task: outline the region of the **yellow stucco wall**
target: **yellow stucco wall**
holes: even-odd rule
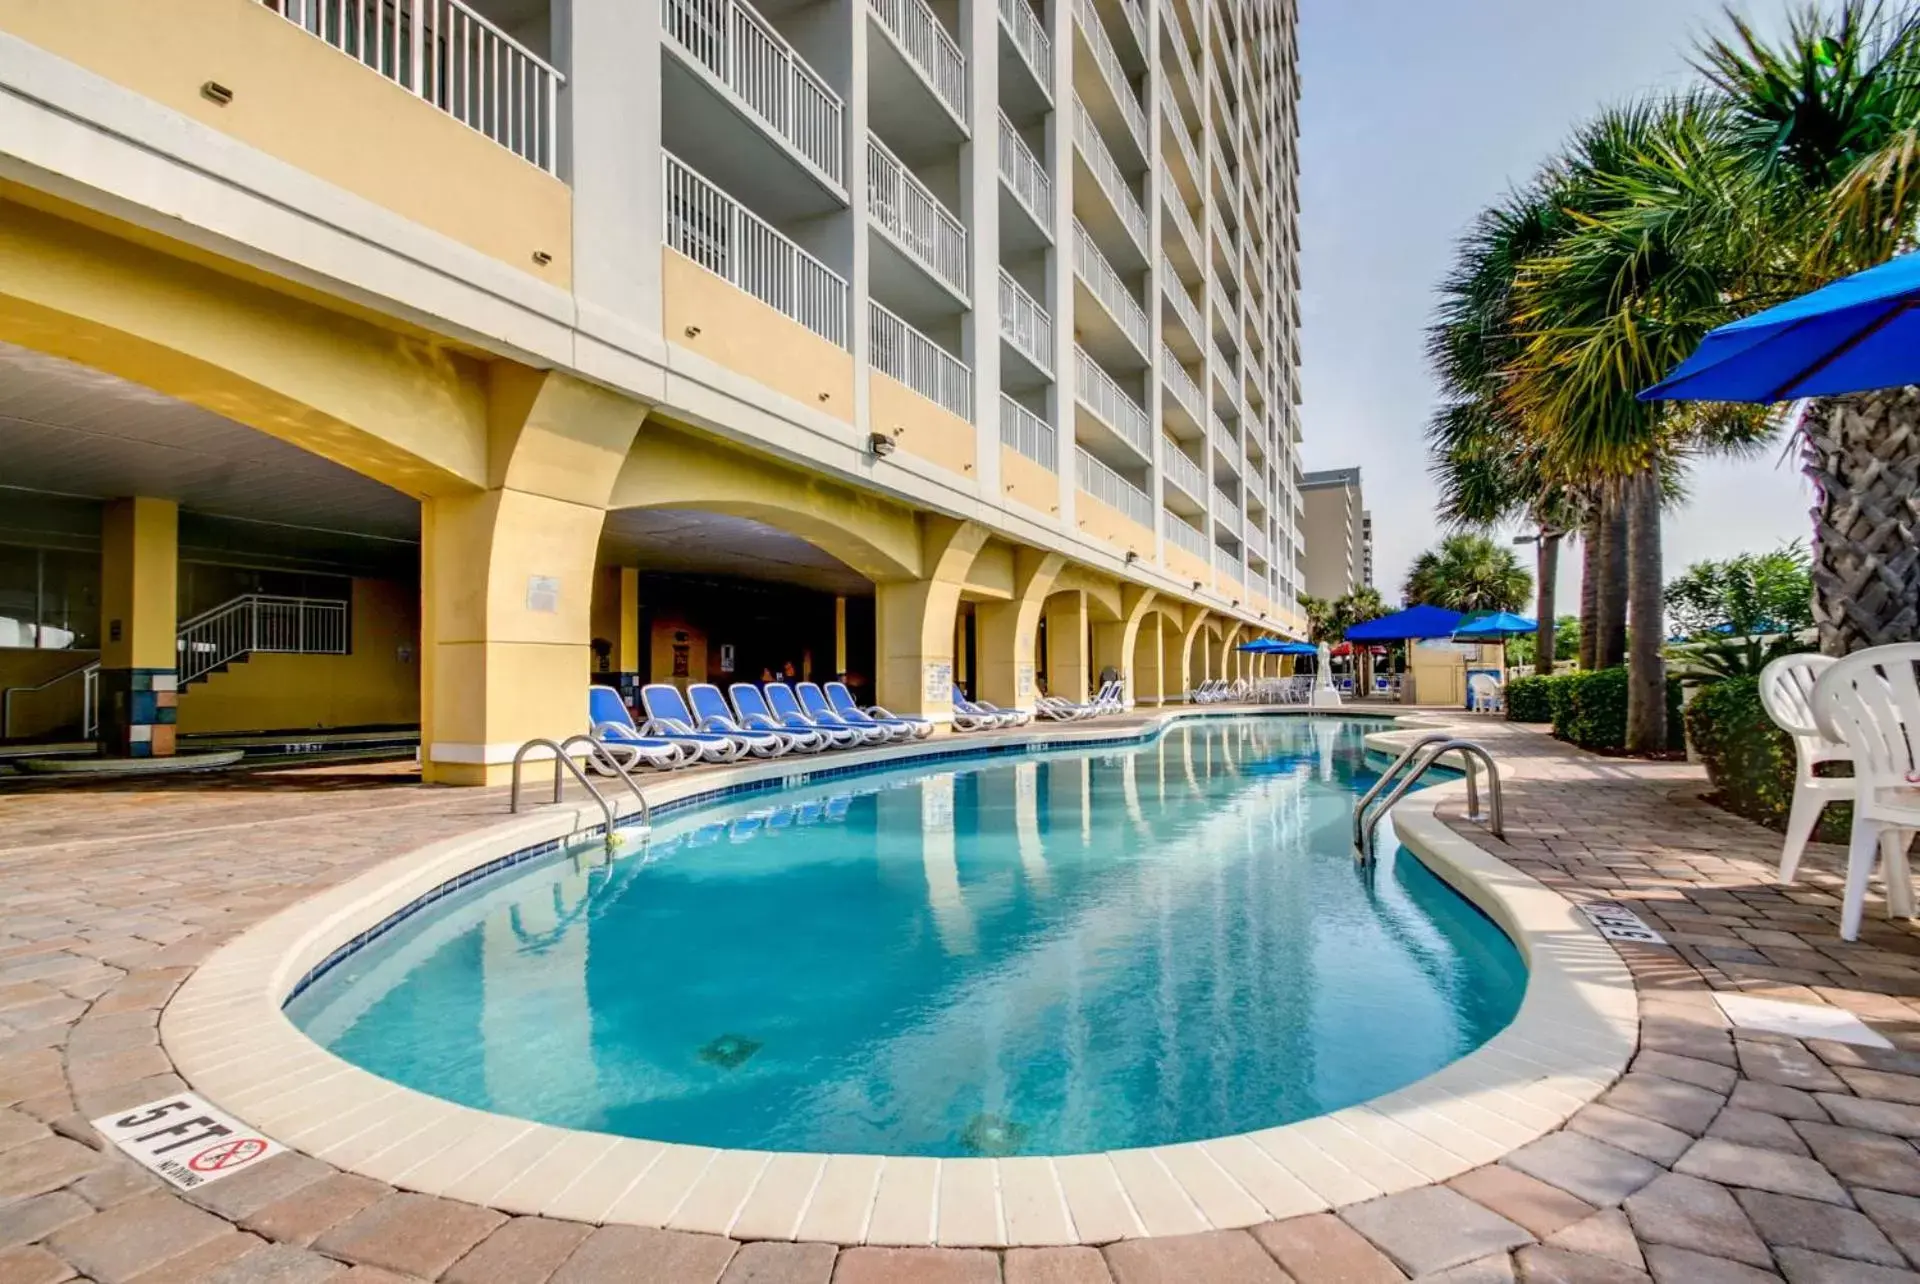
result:
[[[350,655],[257,654],[183,691],[176,720],[180,733],[224,733],[292,729],[311,729],[416,723],[420,712],[419,597],[414,585],[357,578],[352,585],[352,639]]]
[[[565,184],[253,0],[8,0],[0,6],[0,28],[215,129],[525,272],[564,288],[571,282],[571,193]],[[201,95],[201,86],[210,80],[231,89],[234,99],[223,108]],[[544,267],[532,261],[535,250],[552,256]]]
[[[663,330],[669,340],[785,395],[852,424],[854,417],[853,355],[670,248],[662,248]]]
[[[877,371],[870,375],[869,422],[873,431],[894,436],[899,449],[966,477],[972,477],[976,460],[976,428],[970,423],[952,414],[905,385]]]
[[[1001,448],[1000,466],[1003,489],[1008,498],[1043,513],[1057,514],[1059,507],[1059,477],[1050,470],[1003,444]]]
[[[650,681],[674,685],[684,692],[689,685],[708,681],[708,639],[705,632],[676,615],[663,616],[654,621],[650,641],[651,662]],[[674,673],[675,650],[682,645],[687,649],[686,673]]]
[[[1191,582],[1197,580],[1204,586],[1212,582],[1212,569],[1204,560],[1169,542],[1163,548],[1164,561],[1169,571],[1178,578]]]
[[[83,678],[73,677],[39,692],[16,692],[9,734],[16,739],[31,739],[65,728],[77,737],[82,717]],[[100,657],[96,651],[13,648],[0,648],[0,688],[35,686],[81,668]]]
[[[1121,548],[1135,551],[1143,558],[1151,558],[1154,544],[1154,533],[1082,489],[1076,493],[1075,506],[1078,524],[1083,533]]]
[[[177,665],[178,505],[169,499],[131,498],[112,501],[103,508],[101,522],[101,659],[104,668],[173,670]]]

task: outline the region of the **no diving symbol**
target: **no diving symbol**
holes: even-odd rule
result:
[[[204,1150],[189,1160],[189,1167],[196,1172],[206,1173],[217,1172],[239,1166],[255,1158],[267,1149],[267,1142],[258,1138],[245,1138],[219,1143]]]

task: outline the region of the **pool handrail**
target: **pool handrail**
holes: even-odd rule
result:
[[[1375,860],[1374,832],[1380,819],[1447,753],[1457,752],[1465,764],[1467,791],[1467,820],[1481,821],[1475,765],[1477,760],[1485,765],[1489,778],[1489,813],[1485,821],[1494,838],[1504,840],[1503,802],[1499,772],[1493,757],[1480,743],[1438,733],[1426,735],[1405,751],[1357,803],[1354,812],[1354,847],[1356,860],[1369,865]],[[1375,804],[1384,785],[1397,777],[1395,785]],[[1424,758],[1414,761],[1421,750],[1430,750]],[[1411,762],[1411,769],[1401,772]]]

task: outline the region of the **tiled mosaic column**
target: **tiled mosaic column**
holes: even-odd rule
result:
[[[174,501],[132,497],[107,504],[102,519],[100,722],[99,743],[103,755],[129,757],[170,756],[175,752],[177,624],[178,511]]]

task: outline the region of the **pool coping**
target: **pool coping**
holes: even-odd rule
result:
[[[556,806],[418,849],[287,908],[223,946],[185,982],[160,1016],[160,1038],[178,1073],[198,1092],[278,1141],[341,1168],[414,1191],[547,1217],[769,1239],[898,1246],[995,1247],[1085,1244],[1251,1226],[1439,1182],[1495,1160],[1557,1128],[1618,1078],[1637,1043],[1638,1007],[1630,973],[1615,951],[1566,899],[1449,828],[1435,812],[1465,787],[1451,782],[1408,796],[1392,813],[1400,843],[1492,917],[1518,943],[1530,966],[1527,989],[1513,1023],[1477,1049],[1413,1084],[1340,1111],[1246,1134],[1172,1145],[1064,1156],[941,1159],[732,1150],[646,1141],[532,1123],[442,1100],[384,1080],[325,1051],[292,1025],[281,1007],[296,985],[336,952],[488,867],[521,853],[550,851],[570,835],[599,827],[597,806]],[[1301,716],[1302,711],[1234,707],[1165,711],[1124,731],[1072,724],[972,743],[958,736],[808,760],[814,771],[784,759],[647,782],[656,810],[808,778],[1056,747],[1070,749],[1147,742],[1182,720],[1228,716]],[[1391,752],[1418,722],[1402,717],[1396,729],[1367,735],[1366,745]],[[1341,709],[1340,717],[1379,717],[1370,710]]]

